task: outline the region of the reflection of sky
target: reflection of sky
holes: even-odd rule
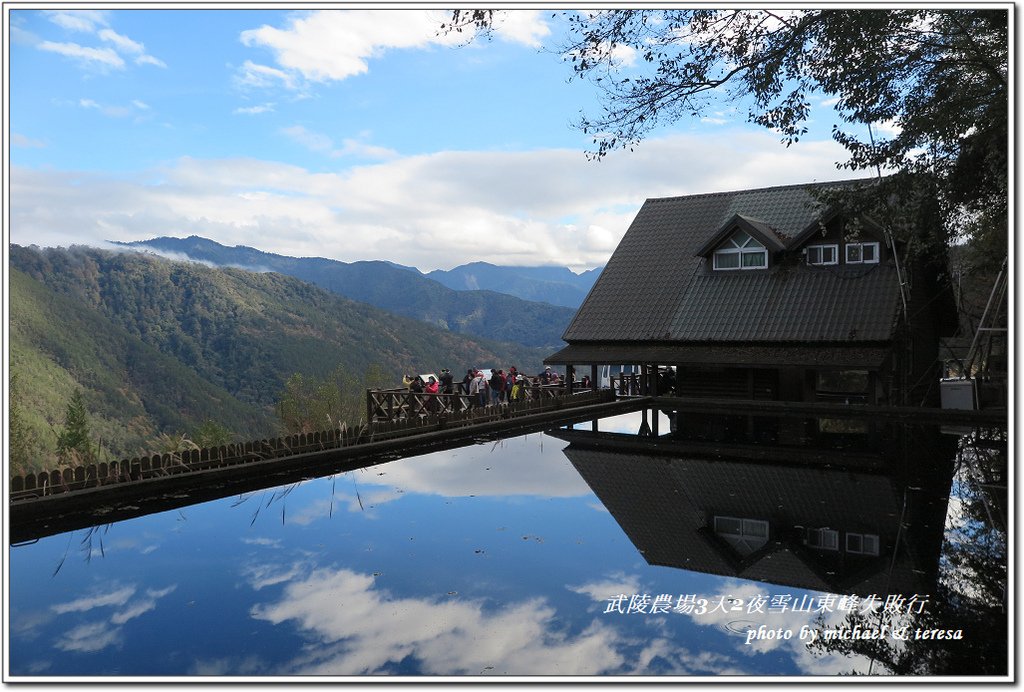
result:
[[[798,640],[745,643],[731,614],[606,614],[607,602],[619,594],[771,595],[788,589],[647,564],[611,517],[561,453],[564,442],[537,434],[393,462],[331,477],[127,521],[95,530],[48,538],[10,551],[10,670],[16,676],[363,675],[598,675],[602,674],[719,675],[835,674],[855,667],[849,660],[815,658]],[[744,622],[797,629],[813,620],[813,614],[742,616]],[[640,423],[631,419],[617,422],[625,429]]]

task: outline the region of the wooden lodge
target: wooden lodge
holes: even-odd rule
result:
[[[565,366],[570,381],[574,372],[588,373],[597,387],[600,368],[619,363],[628,371],[614,383],[621,394],[650,395],[672,392],[677,396],[878,405],[932,405],[938,400],[940,323],[955,313],[950,293],[939,289],[932,272],[906,260],[906,247],[892,242],[882,223],[864,216],[848,216],[817,201],[824,188],[869,185],[874,181],[846,181],[646,200],[564,335],[567,346],[545,359],[546,364]]]

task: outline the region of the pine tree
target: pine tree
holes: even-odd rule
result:
[[[64,427],[58,436],[57,447],[58,455],[62,462],[86,464],[96,460],[96,450],[91,438],[87,414],[81,390],[75,390],[67,406]]]
[[[34,468],[33,459],[35,455],[35,446],[22,409],[18,385],[17,375],[12,375],[10,381],[8,415],[9,449],[10,474],[23,474]]]

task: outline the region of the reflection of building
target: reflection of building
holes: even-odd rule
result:
[[[654,437],[576,430],[560,430],[550,433],[570,443],[565,454],[649,563],[839,594],[931,593],[936,575],[951,478],[948,468],[929,479],[890,458],[838,451],[748,445],[747,454],[740,443],[716,449],[706,443],[684,441],[672,434]],[[931,455],[939,454],[940,436],[915,436],[910,447]],[[948,451],[930,460],[952,458]],[[923,446],[934,439],[935,448]]]
[[[568,345],[545,360],[552,364],[600,366],[613,363],[641,366],[648,381],[663,365],[677,368],[676,390],[681,396],[884,404],[918,403],[933,390],[938,376],[937,335],[943,315],[954,314],[951,293],[934,280],[944,268],[908,262],[903,244],[891,242],[883,226],[889,220],[842,212],[819,201],[818,195],[827,189],[869,187],[872,181],[849,181],[845,183],[810,184],[646,200],[563,336]],[[639,387],[644,394],[653,388],[649,382]]]

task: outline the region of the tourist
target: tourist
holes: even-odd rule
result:
[[[490,388],[490,400],[492,405],[496,405],[500,403],[503,397],[505,380],[501,370],[492,371],[492,375],[488,383]]]
[[[546,385],[550,383],[553,375],[551,368],[548,365],[545,369],[538,377],[540,381],[541,385]]]
[[[438,403],[437,396],[439,389],[439,384],[434,376],[430,376],[424,386],[424,393],[426,395],[426,409],[432,413],[435,413],[438,409]]]

